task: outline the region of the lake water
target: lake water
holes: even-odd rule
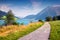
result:
[[[0,25],[4,25],[4,20],[0,20]]]
[[[15,21],[20,24],[23,23],[25,25],[29,24],[31,22],[37,22],[37,20],[29,19],[19,19]],[[0,20],[0,25],[4,25],[4,20]]]
[[[25,25],[29,24],[31,22],[37,22],[37,20],[27,19],[19,19],[18,18],[17,23],[21,24],[22,23]]]

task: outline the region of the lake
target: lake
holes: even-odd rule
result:
[[[37,20],[29,19],[18,19],[16,22],[20,24],[23,23],[25,25],[29,24],[31,22],[37,22]]]
[[[19,19],[15,21],[20,24],[24,23],[22,24],[27,25],[31,22],[37,22],[37,20],[29,19]],[[0,20],[0,25],[4,25],[4,20]]]
[[[0,25],[4,25],[4,20],[0,20]]]

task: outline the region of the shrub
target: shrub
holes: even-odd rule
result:
[[[24,25],[24,23],[19,24],[22,25]]]
[[[54,21],[57,20],[57,16],[54,16],[53,19]]]
[[[49,17],[46,17],[46,21],[52,21],[52,17],[51,16],[47,16]]]
[[[19,23],[15,22],[11,23],[14,25],[19,25]]]
[[[38,20],[40,22],[44,22],[42,20]]]

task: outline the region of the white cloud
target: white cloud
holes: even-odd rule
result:
[[[1,4],[0,6],[0,10],[7,12],[10,10],[9,6],[5,4]]]
[[[31,1],[33,9],[33,12],[36,14],[42,10],[42,3],[41,2]]]
[[[41,8],[41,3],[37,2],[30,2],[32,3],[31,7],[33,8],[28,7],[31,5],[26,5],[21,7],[19,6],[13,6],[10,4],[6,4],[0,5],[0,10],[4,11],[8,12],[6,11],[12,10],[15,15],[16,16],[21,17],[25,17],[25,16],[34,14],[34,15],[41,11],[43,9],[39,9]]]
[[[54,5],[51,7],[60,7],[60,5]]]
[[[23,9],[16,8],[12,9],[15,15],[21,17],[25,17],[25,16],[33,14],[32,9],[25,7],[23,7]]]

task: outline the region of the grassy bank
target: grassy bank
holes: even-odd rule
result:
[[[10,25],[0,28],[0,40],[17,40],[17,39],[22,37],[22,36],[26,35],[35,30],[43,25],[43,23],[41,22],[37,22],[35,23],[31,23],[26,26],[24,25]]]
[[[50,21],[51,27],[51,31],[50,36],[50,40],[60,40],[60,21],[52,21],[51,23]]]

